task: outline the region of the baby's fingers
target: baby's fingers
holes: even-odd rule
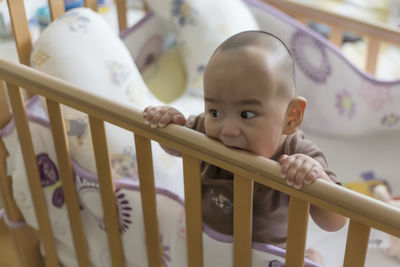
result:
[[[173,123],[180,125],[185,125],[186,120],[185,119],[183,115],[173,110],[170,111],[162,115],[158,122],[158,127],[164,127],[170,123],[172,122]]]
[[[158,111],[154,113],[152,118],[150,122],[150,127],[155,128],[160,127],[164,127],[160,125],[160,122],[161,118],[166,114],[164,114],[160,111]]]
[[[295,157],[284,154],[280,157],[279,161],[281,165],[281,176],[284,178],[286,178],[286,174],[289,168],[291,162],[294,161]]]
[[[304,161],[300,167],[298,169],[297,173],[295,174],[294,181],[294,187],[297,189],[299,189],[303,187],[303,185],[307,184],[308,174],[313,170],[313,166],[311,162],[307,161]]]
[[[143,113],[144,119],[145,117],[144,123],[151,126],[152,128],[156,128],[158,125],[160,120],[167,111],[166,111],[165,107],[154,107],[150,106],[145,109]]]
[[[152,120],[155,113],[156,107],[151,106],[144,108],[143,115],[145,120],[144,121],[145,124],[150,125]]]
[[[296,155],[292,155],[282,160],[281,161],[281,176],[287,180],[287,184],[291,186],[294,184],[295,178],[297,172],[299,167],[301,166],[302,162],[301,158],[296,157]]]
[[[175,114],[172,119],[173,123],[180,125],[183,125],[181,126],[185,125],[186,121],[185,117],[181,114]]]
[[[322,172],[322,169],[321,169],[316,166],[314,166],[306,175],[304,179],[304,184],[310,184],[314,182],[320,176]]]
[[[145,124],[149,125],[153,128],[161,127],[165,127],[167,125],[172,122],[173,123],[181,125],[185,125],[186,121],[183,115],[179,111],[172,107],[166,106],[162,106],[156,107],[148,106],[143,112],[144,120]]]

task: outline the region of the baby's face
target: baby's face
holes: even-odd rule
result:
[[[219,52],[214,55],[207,66],[204,77],[205,95],[205,125],[206,135],[219,140],[228,147],[236,148],[248,151],[267,158],[271,158],[281,143],[287,104],[281,97],[276,97],[276,92],[278,85],[278,71],[268,66],[266,62],[265,51],[252,47]]]

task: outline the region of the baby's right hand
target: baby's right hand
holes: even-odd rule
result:
[[[153,128],[155,128],[160,127],[160,128],[164,127],[170,123],[173,123],[184,126],[186,122],[186,120],[183,114],[176,109],[172,107],[168,106],[158,106],[156,107],[152,106],[151,106],[144,108],[143,115],[145,119],[144,123],[151,126]]]

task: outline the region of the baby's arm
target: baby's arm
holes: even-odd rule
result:
[[[171,123],[180,125],[185,126],[186,120],[183,114],[176,109],[172,107],[168,106],[159,106],[155,107],[153,106],[149,106],[144,109],[143,113],[144,119],[144,123],[151,126],[153,128],[162,128],[166,126]],[[175,156],[181,156],[180,152],[172,149],[160,144],[163,149],[168,153]]]
[[[312,158],[304,154],[294,154],[289,156],[284,154],[280,159],[282,177],[286,178],[287,184],[293,186],[298,189],[307,184],[310,184],[317,179],[323,179],[329,182],[334,183],[328,176],[319,162]],[[310,208],[310,214],[317,225],[327,231],[336,231],[341,229],[345,224],[348,219],[338,214],[322,208],[311,205]]]

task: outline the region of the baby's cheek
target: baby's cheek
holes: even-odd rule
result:
[[[269,159],[273,157],[276,151],[275,143],[274,145],[272,142],[266,141],[265,140],[262,142],[252,142],[255,140],[249,140],[250,146],[256,151],[253,151],[255,154]]]
[[[205,134],[209,137],[216,139],[219,139],[219,131],[217,125],[214,123],[209,122],[206,118],[205,123]]]

